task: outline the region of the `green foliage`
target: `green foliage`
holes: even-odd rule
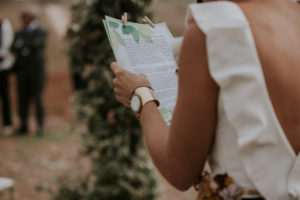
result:
[[[149,15],[149,11],[151,0],[121,0],[117,1],[107,0],[77,0],[73,6],[73,22],[69,32],[71,43],[70,54],[72,66],[72,72],[79,74],[84,77],[87,84],[87,88],[77,91],[75,95],[75,108],[81,116],[86,122],[88,130],[83,136],[85,150],[85,154],[90,157],[92,169],[90,175],[81,179],[79,184],[69,184],[63,183],[59,189],[53,196],[53,200],[75,200],[79,199],[86,200],[152,200],[156,198],[157,194],[157,188],[152,166],[148,160],[147,154],[145,150],[140,126],[131,111],[117,102],[114,95],[112,82],[113,76],[109,66],[114,59],[113,54],[102,21],[106,15],[119,18],[124,11],[128,12],[129,19],[136,21],[140,21],[145,15]],[[124,42],[116,36],[116,39],[122,46]],[[136,34],[131,33],[134,38],[138,36],[137,30],[135,30]],[[116,27],[115,23],[109,23],[109,26]]]

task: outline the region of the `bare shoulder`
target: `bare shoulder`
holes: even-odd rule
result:
[[[214,104],[213,98],[218,94],[218,87],[217,85],[211,76],[209,69],[207,54],[206,43],[206,39],[205,35],[198,26],[195,22],[189,24],[186,30],[179,60],[179,100],[181,100],[181,97],[188,99],[198,99],[198,102],[207,100],[206,104]],[[203,98],[204,95],[207,98]],[[197,107],[200,107],[199,103]]]
[[[197,22],[191,22],[187,28],[186,29],[180,55],[179,62],[179,79],[181,80],[191,75],[190,73],[195,74],[197,74],[198,78],[201,76],[205,77],[210,76],[208,72],[208,66],[206,49],[205,36],[196,23]],[[201,71],[205,71],[205,73],[201,73]]]
[[[205,35],[198,26],[194,20],[193,22],[189,23],[189,24],[185,31],[184,37],[183,48],[184,48],[187,46],[191,46],[196,48],[199,50],[204,48],[205,46]],[[190,50],[190,48],[186,48],[185,50]],[[206,55],[200,54],[204,57]],[[183,50],[182,52],[184,52]]]
[[[191,38],[196,40],[200,42],[201,41],[205,39],[205,35],[204,34],[198,26],[196,22],[194,21],[193,21],[189,23],[185,31],[185,39],[187,39]]]

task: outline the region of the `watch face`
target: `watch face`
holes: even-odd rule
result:
[[[141,102],[138,96],[134,95],[133,95],[131,99],[131,109],[135,112],[137,112],[135,113],[139,112],[141,106]]]

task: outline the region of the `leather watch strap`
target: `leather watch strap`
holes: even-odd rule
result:
[[[141,99],[142,106],[143,106],[147,103],[151,101],[154,101],[157,105],[158,106],[159,106],[159,102],[155,96],[153,90],[151,88],[147,87],[139,87],[135,90],[135,94],[139,96]]]

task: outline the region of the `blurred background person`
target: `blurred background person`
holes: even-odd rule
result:
[[[13,31],[10,23],[8,19],[2,19],[0,16],[0,100],[2,103],[2,113],[3,129],[2,131],[3,135],[11,135],[13,132],[11,116],[11,108],[9,86],[9,71],[13,63],[13,58],[11,54],[10,55],[10,50],[13,40]]]
[[[34,103],[35,107],[37,122],[37,134],[41,136],[44,131],[44,112],[42,96],[44,87],[45,77],[45,62],[44,53],[47,34],[39,25],[36,12],[31,11],[27,10],[22,12],[20,17],[23,27],[16,33],[15,38],[13,45],[13,50],[16,56],[15,69],[17,77],[18,108],[20,121],[20,125],[19,129],[17,133],[22,135],[28,133],[28,115],[30,103]]]

